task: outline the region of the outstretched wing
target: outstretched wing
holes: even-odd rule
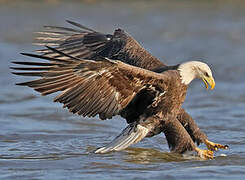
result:
[[[140,45],[137,41],[124,31],[120,29],[115,30],[114,35],[108,34],[104,34],[93,30],[77,23],[70,21],[66,21],[69,23],[79,28],[75,29],[61,27],[49,26],[44,26],[45,30],[38,33],[35,44],[42,45],[55,46],[56,49],[72,56],[85,59],[90,59],[94,60],[101,59],[101,57],[107,57],[107,58],[119,60],[125,63],[135,66],[150,70],[165,66],[160,60],[153,56]],[[51,51],[48,49],[44,49],[42,50],[38,50],[38,52],[43,54],[43,55],[55,58],[66,58],[58,53]]]
[[[12,62],[16,64],[25,65],[30,67],[12,67],[12,69],[21,71],[19,72],[12,72],[17,75],[32,76],[39,76],[42,78],[35,80],[17,84],[19,85],[28,86],[45,95],[46,95],[60,91],[62,92],[53,101],[63,103],[71,112],[86,116],[93,117],[99,114],[101,119],[106,119],[118,114],[131,100],[138,92],[148,84],[155,85],[165,90],[165,83],[169,76],[156,73],[126,64],[119,61],[112,61],[108,59],[102,59],[98,61],[80,59],[63,53],[47,46],[48,49],[66,57],[66,59],[53,58],[45,56],[32,54],[23,54],[25,55],[50,61],[48,62]]]

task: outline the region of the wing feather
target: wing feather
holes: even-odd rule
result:
[[[165,66],[160,60],[153,56],[147,51],[132,37],[124,31],[120,29],[115,30],[113,34],[107,34],[101,33],[77,23],[70,21],[66,21],[70,24],[75,26],[80,29],[75,29],[69,28],[50,26],[45,26],[43,32],[39,32],[36,38],[35,43],[42,45],[56,46],[57,50],[58,50],[73,56],[85,59],[89,59],[96,60],[102,57],[119,60],[125,63],[135,66],[151,70],[160,67]],[[36,51],[50,57],[65,57],[47,49],[46,49]]]
[[[169,77],[163,74],[156,73],[129,65],[126,64],[119,61],[114,61],[107,59],[101,59],[100,61],[86,60],[71,56],[52,48],[48,47],[46,48],[66,57],[66,61],[61,61],[57,58],[51,58],[46,56],[27,54],[29,56],[49,60],[48,66],[41,64],[31,62],[19,63],[14,64],[28,65],[28,67],[13,67],[14,70],[21,71],[12,73],[19,75],[41,76],[42,78],[22,83],[18,85],[28,86],[39,92],[43,95],[47,95],[60,91],[62,93],[55,97],[54,101],[62,103],[72,112],[84,116],[92,116],[99,115],[101,119],[107,119],[119,113],[124,108],[125,108],[135,95],[138,92],[149,83],[159,86],[164,89],[166,85],[164,83]],[[33,65],[36,67],[29,67]]]

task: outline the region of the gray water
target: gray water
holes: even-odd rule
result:
[[[94,0],[80,1],[0,1],[0,58],[1,62],[0,71],[0,179],[110,179],[245,179],[245,174],[245,71],[245,2],[233,0],[197,0],[131,1],[98,1]],[[12,60],[25,60],[29,58],[20,55],[19,52],[31,52],[38,47],[32,46],[33,32],[42,29],[42,25],[57,25],[64,26],[66,19],[73,20],[103,32],[113,32],[113,29],[120,27],[127,31],[152,53],[168,64],[176,64],[188,60],[203,60],[211,66],[216,82],[216,87],[214,91],[207,91],[198,79],[191,84],[184,107],[189,112],[212,141],[229,145],[231,149],[215,152],[215,160],[200,160],[169,153],[168,146],[163,134],[147,139],[124,151],[95,156],[91,151],[111,141],[126,125],[123,119],[116,117],[112,120],[101,121],[97,118],[89,119],[70,114],[59,104],[51,102],[54,96],[43,97],[29,88],[15,86],[14,84],[28,79],[24,77],[16,77],[10,73],[9,67]]]

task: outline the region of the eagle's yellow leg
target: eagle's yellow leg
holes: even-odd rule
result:
[[[196,147],[195,150],[198,154],[199,157],[203,159],[213,159],[214,158],[213,153],[213,151],[211,150],[203,150],[199,148]]]
[[[230,147],[228,145],[224,145],[212,142],[206,139],[204,143],[205,143],[208,149],[212,151],[218,151],[218,149],[227,149]]]

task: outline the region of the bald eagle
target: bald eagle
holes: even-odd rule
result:
[[[104,147],[98,148],[94,153],[106,153],[112,151],[120,151],[140,141],[146,137],[151,137],[160,134],[162,131],[165,135],[171,152],[179,153],[183,153],[187,151],[196,151],[201,158],[208,159],[213,159],[213,151],[220,149],[227,149],[228,146],[215,143],[209,141],[206,135],[200,130],[195,122],[187,112],[181,107],[185,99],[187,89],[192,80],[197,78],[202,80],[207,88],[215,88],[215,82],[210,69],[208,65],[199,61],[190,61],[173,66],[168,66],[164,64],[158,59],[141,47],[139,43],[123,30],[119,29],[115,30],[114,34],[107,34],[101,33],[77,23],[68,20],[67,22],[77,27],[76,29],[70,28],[50,26],[45,26],[45,30],[38,33],[40,35],[36,39],[36,44],[45,46],[45,48],[37,51],[40,54],[21,53],[25,55],[49,61],[47,62],[35,62],[15,61],[14,64],[23,65],[27,65],[27,67],[11,67],[16,71],[12,74],[28,76],[36,76],[40,77],[39,79],[16,84],[19,85],[28,86],[44,95],[61,92],[58,96],[55,97],[54,102],[60,102],[73,113],[84,116],[91,117],[98,115],[102,120],[109,119],[118,114],[125,119],[129,125],[110,143]],[[203,150],[197,147],[201,143],[205,143],[209,150]]]

